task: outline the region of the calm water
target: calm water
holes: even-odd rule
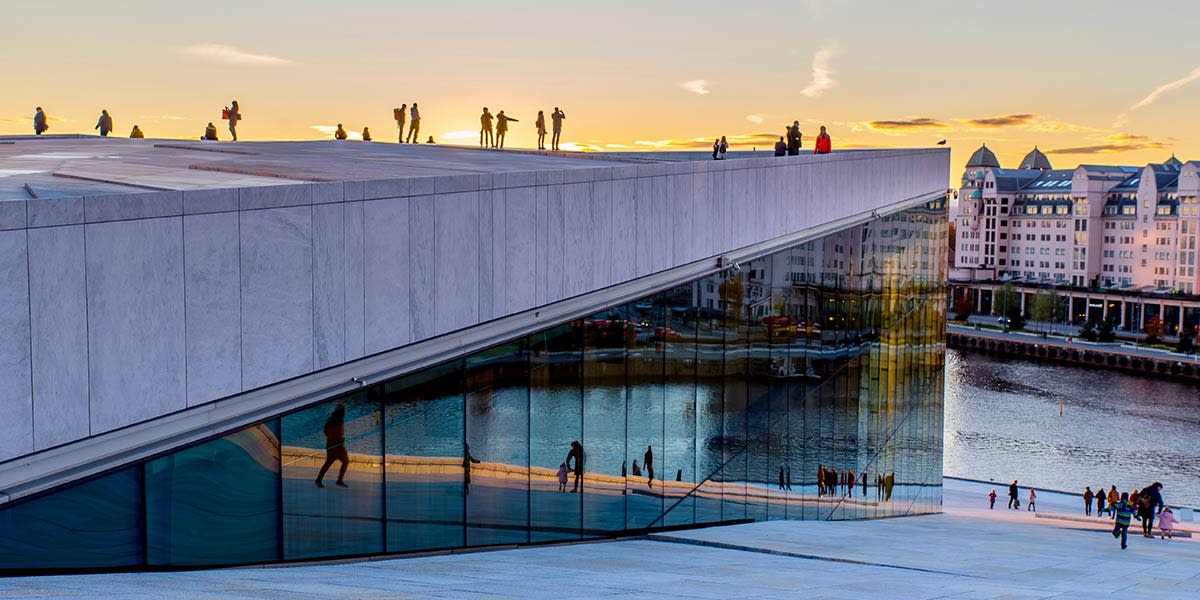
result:
[[[1012,479],[1037,487],[1082,492],[1084,486],[1115,485],[1122,492],[1157,480],[1164,483],[1166,502],[1200,508],[1200,393],[1196,386],[1110,372],[993,357],[951,350],[947,351],[945,410],[945,475],[1009,483]],[[1060,400],[1066,411],[1059,417]]]

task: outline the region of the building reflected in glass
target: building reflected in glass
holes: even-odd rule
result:
[[[0,569],[8,571],[225,565],[585,539],[654,529],[768,519],[864,519],[937,512],[941,505],[946,206],[940,200],[856,225],[681,285],[272,419],[210,441],[0,509]]]

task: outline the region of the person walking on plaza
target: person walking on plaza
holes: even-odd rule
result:
[[[323,432],[326,439],[326,458],[316,477],[315,483],[318,488],[324,488],[323,479],[325,475],[334,462],[338,460],[341,464],[336,484],[341,487],[349,487],[344,481],[345,474],[350,460],[345,444],[345,433],[344,429],[345,413],[345,406],[339,403],[325,422]]]
[[[1152,538],[1153,526],[1157,511],[1161,511],[1165,506],[1161,493],[1163,485],[1156,481],[1139,492],[1139,504],[1137,505],[1142,523],[1144,537]]]
[[[1015,509],[1019,508],[1017,480],[1013,480],[1009,487],[1009,494],[1008,509]]]
[[[785,490],[785,475],[784,466],[779,466],[778,486],[779,490]]]
[[[1116,489],[1115,485],[1112,485],[1107,495],[1107,503],[1108,505],[1106,510],[1111,517],[1115,518],[1115,505],[1119,502],[1120,496]]]
[[[566,486],[568,470],[565,462],[561,463],[557,473],[557,477],[559,485],[559,492],[566,492]]]
[[[994,507],[997,496],[996,489],[995,491],[994,487],[988,495],[989,503],[989,510],[994,510]]]
[[[132,129],[129,137],[132,139],[144,139],[144,134],[136,124],[135,124]]]
[[[1115,526],[1112,532],[1113,536],[1120,539],[1121,543],[1121,549],[1127,549],[1127,532],[1133,518],[1134,510],[1129,501],[1129,494],[1124,492],[1121,496],[1114,509]]]
[[[94,129],[98,129],[101,137],[107,137],[109,133],[113,131],[113,121],[106,109],[102,109],[101,114]]]
[[[562,122],[566,117],[565,113],[558,107],[555,108],[551,116],[552,124],[552,151],[559,151],[559,144],[562,127]]]
[[[802,142],[802,135],[799,124],[797,119],[791,126],[787,128],[787,156],[793,156],[798,155]]]
[[[851,469],[846,471],[847,485],[847,496],[852,498],[854,492],[856,481],[856,476],[855,472]]]
[[[1172,510],[1169,506],[1164,506],[1161,513],[1159,515],[1160,539],[1172,539],[1174,527],[1176,520]]]
[[[815,143],[814,154],[827,154],[831,152],[831,139],[826,130],[826,126],[822,125],[820,128],[820,132]]]
[[[420,115],[417,102],[414,102],[409,110],[410,118],[410,127],[406,141],[409,141],[413,143],[419,143],[420,119]]]
[[[1028,502],[1027,511],[1036,512],[1036,503],[1037,495],[1034,488],[1031,487],[1029,490],[1029,498]]]
[[[1093,493],[1090,486],[1085,486],[1083,497],[1084,504],[1085,516],[1091,516]]]
[[[342,124],[338,122],[336,130],[334,133],[334,139],[338,141],[343,141],[347,140],[348,136],[347,132],[344,129]]]
[[[398,143],[405,143],[405,134],[404,129],[407,117],[407,103],[403,103],[400,108],[394,108],[393,113],[393,117],[397,124],[398,134]]]
[[[497,123],[495,148],[503,149],[509,122],[519,122],[518,119],[507,116],[503,110],[500,110],[496,117]]]
[[[654,461],[652,446],[648,445],[647,449],[644,455],[643,466],[647,476],[647,483],[651,490],[654,477]]]
[[[1098,486],[1095,493],[1096,507],[1096,516],[1101,517],[1106,509],[1106,494],[1102,486]]]
[[[546,150],[544,141],[547,131],[545,121],[544,111],[538,110],[535,126],[538,138],[538,150]]]
[[[238,141],[236,128],[238,123],[242,118],[238,101],[237,100],[233,100],[227,110],[228,128],[234,142]]]
[[[35,114],[33,120],[33,127],[36,135],[40,136],[49,129],[48,123],[48,119],[41,106],[35,107]]]
[[[494,147],[493,130],[493,116],[487,107],[483,107],[483,111],[480,117],[481,126],[479,147],[486,148]]]

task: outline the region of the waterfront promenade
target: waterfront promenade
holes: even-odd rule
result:
[[[1131,536],[1129,549],[1122,552],[1107,531],[1111,520],[1082,518],[1078,496],[1039,493],[1039,513],[1003,510],[986,509],[987,484],[946,479],[944,514],[871,521],[814,522],[774,521],[669,533],[625,540],[338,564],[141,574],[120,574],[0,579],[0,598],[112,598],[116,599],[233,598],[307,599],[312,598],[758,598],[1092,598],[1133,595],[1142,598],[1194,598],[1200,588],[1200,546],[1194,538],[1163,541]],[[1196,522],[1183,522],[1182,528],[1196,529]]]

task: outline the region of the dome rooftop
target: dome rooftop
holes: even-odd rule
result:
[[[986,143],[971,155],[966,167],[987,167],[1000,168],[1000,164],[994,153],[986,147]]]
[[[1019,167],[1021,169],[1051,170],[1052,167],[1048,157],[1036,147],[1031,152],[1024,157]]]

